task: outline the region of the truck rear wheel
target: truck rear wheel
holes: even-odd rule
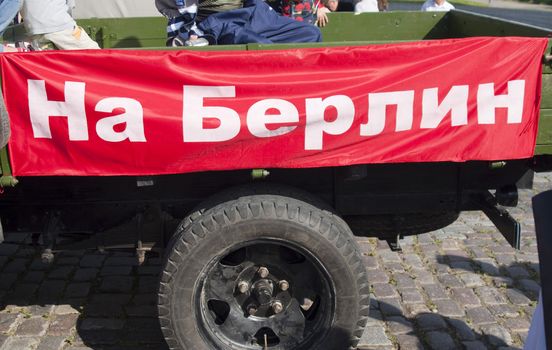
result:
[[[348,349],[357,345],[367,320],[369,307],[369,286],[363,264],[351,231],[342,225],[333,214],[296,199],[275,195],[252,195],[222,203],[206,211],[189,225],[182,225],[168,254],[161,280],[159,296],[159,311],[160,323],[170,349],[262,349],[266,346],[271,349]]]

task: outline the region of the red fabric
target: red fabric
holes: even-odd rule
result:
[[[474,38],[366,46],[264,51],[133,51],[119,50],[18,53],[0,55],[4,93],[11,120],[12,134],[9,146],[13,174],[18,175],[137,175],[182,173],[200,171],[257,168],[296,168],[338,166],[367,163],[421,162],[518,159],[533,156],[537,131],[541,81],[541,59],[547,43],[545,38]],[[203,105],[232,108],[240,116],[241,128],[236,136],[222,142],[186,142],[183,136],[183,90],[184,86],[235,86],[235,98],[206,98]],[[67,118],[49,117],[51,138],[36,138],[31,125],[29,99],[29,80],[44,80],[48,101],[65,101],[65,82],[85,82],[85,99],[87,140],[69,141]],[[354,103],[354,120],[348,129],[321,135],[321,149],[306,149],[305,130],[316,128],[314,124],[306,125],[306,99],[324,98],[343,95]],[[100,100],[114,97],[137,100],[143,109],[143,126],[145,141],[132,142],[127,139],[118,142],[106,141],[95,131],[98,121],[125,111],[118,108],[111,113],[97,111]],[[396,131],[395,106],[388,107],[384,130],[374,136],[362,136],[360,130],[368,120],[368,94],[413,90],[413,119],[410,129]],[[435,128],[421,128],[422,100],[425,89],[438,88],[439,103],[454,86],[468,86],[467,125],[451,126],[450,112]],[[281,99],[291,102],[298,111],[298,122],[268,125],[269,131],[286,125],[296,128],[281,136],[257,137],[248,129],[247,112],[254,103],[266,99]],[[507,108],[496,108],[496,121],[492,124],[482,124],[478,118],[477,95],[481,84],[493,83],[496,96],[508,93],[508,81],[524,81],[523,113],[520,122],[507,123]],[[204,119],[204,128],[216,128],[220,125],[216,118]],[[336,110],[330,106],[325,113],[326,123],[336,118]],[[125,130],[125,124],[114,127],[114,132]],[[265,114],[273,114],[278,111],[270,110]]]

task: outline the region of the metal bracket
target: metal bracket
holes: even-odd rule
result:
[[[520,249],[521,233],[521,224],[510,215],[507,210],[498,205],[496,198],[488,191],[478,201],[480,208],[492,222],[512,247],[516,249]]]
[[[387,238],[386,240],[391,250],[391,251],[398,252],[402,252],[402,248],[400,244],[400,239],[404,237],[401,236],[403,235],[397,234],[395,238]]]

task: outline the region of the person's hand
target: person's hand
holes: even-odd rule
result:
[[[194,41],[198,39],[199,38],[198,35],[194,34],[190,34],[192,35],[189,35],[189,39],[190,41]]]
[[[328,18],[326,14],[331,11],[324,7],[323,8],[319,8],[317,11],[317,23],[319,27],[324,27],[328,22]]]

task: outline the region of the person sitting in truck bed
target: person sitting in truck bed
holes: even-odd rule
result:
[[[13,20],[19,11],[21,4],[21,0],[0,0],[0,36],[2,36],[4,32],[7,27]],[[18,51],[16,49],[0,44],[0,52],[9,52]]]
[[[159,11],[169,19],[168,31],[169,37],[168,46],[194,46],[212,44],[283,43],[306,42],[316,42],[321,41],[321,33],[317,27],[296,21],[290,18],[278,15],[271,7],[261,0],[245,0],[242,4],[241,0],[187,0],[156,0],[156,5]]]
[[[40,47],[51,41],[58,49],[68,50],[85,49],[99,49],[98,44],[88,36],[84,29],[77,25],[70,13],[73,7],[71,0],[24,0],[22,9],[23,21],[28,33],[33,36],[33,42]]]
[[[437,12],[449,11],[451,10],[455,8],[455,7],[446,0],[426,0],[423,4],[420,11]]]

